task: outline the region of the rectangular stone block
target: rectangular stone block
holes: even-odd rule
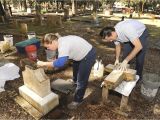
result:
[[[124,70],[124,80],[129,81],[135,80],[136,76],[136,70],[132,69],[129,69],[129,66],[128,64],[127,68],[128,68],[125,72]],[[113,71],[115,68],[115,66],[111,64],[109,64],[105,67],[105,71],[109,72],[109,73]]]
[[[122,82],[124,77],[123,78],[124,74],[123,76],[123,71],[118,70],[114,70],[105,78],[104,82],[110,89],[115,88],[117,85],[118,87],[118,84]]]
[[[41,97],[45,97],[47,95],[51,93],[50,81],[48,77],[45,74],[43,69],[41,68],[34,70],[30,69],[32,68],[26,67],[25,66],[25,71],[22,72],[24,83],[27,87],[33,91],[38,95]]]
[[[38,95],[34,92],[24,85],[20,87],[19,88],[19,92],[22,97],[32,105],[39,111],[45,115],[46,114],[51,110],[56,107],[59,103],[59,99],[58,95],[52,92],[44,97],[43,98]]]
[[[29,103],[21,96],[16,96],[14,99],[16,103],[17,103],[27,112],[37,120],[38,120],[44,115],[39,111]]]

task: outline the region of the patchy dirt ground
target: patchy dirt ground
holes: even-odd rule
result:
[[[153,114],[153,108],[155,104],[160,104],[160,91],[158,91],[157,95],[154,100],[150,102],[145,99],[141,96],[140,89],[141,82],[138,83],[132,92],[129,98],[129,104],[131,107],[131,112],[128,112],[128,117],[122,116],[112,111],[118,107],[121,99],[121,95],[111,91],[109,98],[110,102],[103,106],[101,97],[102,91],[100,85],[102,81],[101,79],[96,79],[92,78],[89,83],[87,91],[89,93],[91,92],[82,105],[76,110],[68,110],[67,105],[72,99],[73,93],[66,95],[61,93],[57,91],[53,91],[60,95],[60,105],[55,108],[41,119],[121,119],[160,119],[160,116]],[[20,66],[19,61],[27,56],[24,55],[16,54],[9,56],[3,58],[1,53],[1,61],[5,61],[7,60],[14,63],[20,67],[20,73],[21,77],[15,80],[11,81],[7,81],[5,85],[5,91],[0,93],[0,119],[35,119],[21,108],[13,99],[18,95],[18,88],[23,85],[23,81],[21,73],[23,69]],[[84,22],[66,22],[61,29],[52,30],[56,31],[63,35],[73,34],[81,36],[90,42],[97,50],[97,55],[101,56],[104,64],[106,65],[114,62],[114,51],[113,44],[105,44],[99,41],[98,33],[102,27],[106,25],[105,22],[99,27],[93,27],[93,24]],[[154,47],[154,43],[150,37],[150,42],[148,51],[146,55],[145,63],[144,68],[144,73],[150,72],[151,73],[160,74],[160,66],[159,62],[160,58],[160,50]],[[61,78],[65,79],[73,77],[71,74],[72,70],[70,65],[65,69],[60,71],[53,74],[47,73],[52,82],[54,79]],[[45,53],[42,46],[38,52],[38,58],[41,60],[45,60]],[[24,40],[26,36],[15,34],[14,37],[14,43]],[[1,29],[0,39],[2,39],[2,35],[4,34]],[[9,33],[14,34],[14,33],[13,30],[8,30]],[[40,37],[45,34],[39,34],[37,33],[39,38]],[[132,67],[134,67],[134,60],[131,64]],[[108,24],[113,24],[117,22],[107,23]]]

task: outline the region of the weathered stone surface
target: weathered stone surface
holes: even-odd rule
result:
[[[20,32],[23,34],[27,34],[28,30],[27,24],[25,23],[21,23],[20,26]]]
[[[128,81],[133,80],[135,80],[136,76],[136,70],[132,69],[129,69],[129,68],[129,64],[127,68],[128,68],[125,72],[124,70],[124,80]],[[115,68],[115,66],[111,64],[108,64],[105,68],[106,71],[108,72],[112,72]]]
[[[62,21],[61,16],[55,15],[48,15],[46,16],[47,18],[47,25],[50,26],[58,26],[56,25],[61,26],[62,25]]]
[[[153,109],[153,113],[156,115],[160,115],[160,105],[159,104],[155,104]]]
[[[33,91],[38,95],[41,97],[45,97],[47,95],[51,93],[50,81],[49,79],[44,72],[45,71],[41,68],[34,70],[26,66],[25,69],[26,70],[22,72],[24,82],[25,86],[26,86]]]
[[[114,70],[105,78],[104,82],[106,86],[107,85],[110,89],[112,89],[119,85],[119,83],[121,83],[122,82],[124,77],[123,78],[124,74],[123,76],[123,71],[118,70]]]
[[[42,113],[35,108],[23,98],[20,96],[16,96],[18,97],[14,98],[15,102],[19,104],[25,111],[26,109],[26,113],[27,112],[37,120],[38,120],[44,115]]]
[[[52,92],[46,96],[42,98],[42,97],[39,96],[31,90],[24,85],[20,87],[19,90],[20,95],[27,101],[32,105],[39,111],[45,115],[46,114],[51,110],[56,107],[59,103],[59,99],[58,95]]]
[[[4,41],[0,41],[0,51],[1,53],[5,53],[6,51],[10,50],[10,46],[9,42]]]

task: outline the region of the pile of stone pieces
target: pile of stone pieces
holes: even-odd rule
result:
[[[10,43],[5,41],[0,41],[0,53],[4,53],[9,50],[10,50]]]

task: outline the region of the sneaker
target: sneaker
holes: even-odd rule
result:
[[[67,109],[74,110],[72,109],[77,109],[77,108],[81,103],[73,101],[72,103],[71,101],[70,105],[69,103],[67,107],[69,108]]]

